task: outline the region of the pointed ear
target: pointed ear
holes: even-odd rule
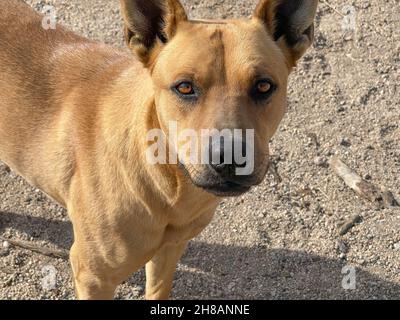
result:
[[[179,0],[120,0],[121,5],[121,9],[125,24],[125,38],[128,45],[136,54],[141,61],[146,65],[150,62],[152,54],[155,50],[169,41],[175,34],[179,23],[183,21],[187,21],[187,16],[184,9]]]
[[[264,23],[270,34],[281,48],[287,57],[290,65],[295,66],[297,61],[311,45],[314,39],[314,21],[318,4],[318,0],[261,0],[256,9],[253,17],[260,20]]]

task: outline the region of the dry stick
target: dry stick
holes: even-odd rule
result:
[[[378,201],[381,197],[380,193],[376,187],[372,184],[365,181],[352,170],[343,162],[337,157],[334,157],[330,163],[331,167],[339,177],[340,177],[344,180],[345,184],[355,191],[358,195],[372,202]]]
[[[356,215],[352,217],[349,220],[344,223],[340,229],[339,234],[343,236],[344,235],[350,231],[350,229],[354,227],[354,226],[362,221],[362,217],[360,215]]]
[[[385,208],[390,208],[395,207],[400,205],[396,200],[392,192],[385,187],[381,187],[381,191],[374,185],[364,180],[359,176],[337,157],[334,157],[330,163],[332,169],[334,170],[336,174],[344,180],[345,184],[355,191],[358,195],[372,202],[378,203]]]
[[[69,255],[69,254],[68,250],[57,249],[53,249],[44,247],[36,246],[29,242],[18,240],[14,240],[2,238],[0,236],[0,241],[5,241],[9,243],[14,246],[29,250],[43,255],[51,257],[56,258],[68,259]]]
[[[333,6],[331,4],[324,0],[321,0],[319,1],[323,3],[333,10],[338,14],[342,16],[343,17],[345,17],[345,15],[338,10]]]

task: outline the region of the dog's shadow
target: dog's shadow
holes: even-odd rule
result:
[[[302,251],[256,247],[247,247],[204,243],[195,240],[190,243],[187,251],[181,261],[176,274],[173,292],[173,297],[177,299],[351,299],[400,299],[400,284],[388,281],[359,268],[355,268],[353,273],[342,273],[345,266],[352,268],[346,261],[318,256]],[[0,232],[9,227],[19,230],[39,240],[46,240],[61,248],[69,249],[72,244],[72,227],[70,222],[57,221],[5,212],[0,212]],[[128,280],[128,284],[137,284],[144,281],[144,274],[142,270]]]
[[[400,284],[388,281],[357,267],[353,267],[350,263],[339,259],[332,259],[312,254],[302,251],[256,247],[242,247],[192,242],[182,261],[182,266],[178,272],[174,289],[174,297],[181,299],[202,299],[206,298],[219,299],[317,299],[400,299]],[[186,272],[185,269],[189,270],[193,269],[198,271]]]
[[[12,228],[20,231],[35,239],[48,241],[61,248],[69,250],[73,242],[72,222],[58,220],[48,219],[40,217],[36,217],[25,214],[19,214],[8,212],[0,212],[0,234],[7,228]]]

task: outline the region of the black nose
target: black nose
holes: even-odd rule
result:
[[[239,143],[233,143],[226,148],[224,143],[222,140],[219,146],[212,145],[210,149],[210,166],[220,175],[225,178],[231,178],[236,176],[236,168],[246,168],[246,146],[245,142]]]

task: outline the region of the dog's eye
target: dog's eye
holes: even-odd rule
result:
[[[196,94],[195,93],[195,92],[193,84],[189,82],[182,82],[175,87],[176,91],[182,95],[187,96]]]
[[[255,99],[258,100],[266,99],[267,98],[275,91],[276,87],[272,81],[268,79],[263,79],[258,81],[257,81],[254,87],[253,86],[252,94]]]
[[[258,92],[263,94],[267,93],[271,90],[272,86],[273,85],[269,82],[265,81],[261,81],[257,83],[257,88]]]

